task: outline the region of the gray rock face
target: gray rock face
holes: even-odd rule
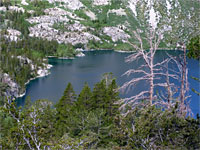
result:
[[[9,88],[7,88],[5,95],[8,97],[19,97],[20,96],[19,91],[20,93],[20,87],[17,83],[12,80],[10,76],[6,73],[4,73],[3,78],[3,83],[6,83],[7,84]]]
[[[111,37],[113,42],[118,42],[116,41],[121,40],[122,42],[126,42],[130,37],[131,36],[127,34],[122,30],[117,27],[104,27],[103,32],[107,35]]]
[[[5,96],[8,97],[14,98],[21,97],[25,94],[25,90],[22,90],[22,87],[6,73],[3,73],[2,79],[1,83],[2,82],[7,85],[6,91],[5,92]],[[45,63],[42,64],[42,66],[37,66],[37,65],[33,63],[33,61],[26,57],[22,56],[18,56],[16,57],[20,60],[21,64],[29,64],[31,68],[32,72],[33,70],[32,74],[34,77],[28,80],[25,84],[28,84],[30,80],[32,80],[39,77],[43,77],[49,74],[49,69],[53,66]]]

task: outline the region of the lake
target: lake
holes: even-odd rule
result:
[[[86,56],[84,57],[78,58],[71,60],[66,60],[51,58],[49,60],[49,64],[52,64],[53,66],[50,70],[51,74],[50,75],[32,80],[26,87],[26,96],[17,99],[18,105],[23,105],[26,97],[30,96],[32,101],[39,99],[48,99],[55,103],[57,102],[62,95],[64,90],[69,82],[71,82],[77,95],[80,92],[85,82],[87,82],[90,87],[93,88],[93,85],[101,80],[103,74],[107,72],[112,72],[114,76],[117,80],[118,85],[120,86],[124,83],[132,78],[138,76],[135,74],[128,77],[126,76],[121,76],[124,72],[131,68],[137,68],[143,63],[142,59],[135,62],[129,63],[125,63],[125,58],[131,53],[122,53],[111,51],[102,50],[100,51],[90,51],[84,52]],[[189,92],[191,96],[190,101],[191,99],[190,105],[192,110],[195,115],[199,113],[200,103],[199,96],[191,90],[193,88],[199,91],[200,87],[198,81],[192,80],[190,76],[199,77],[200,73],[200,68],[199,61],[192,59],[188,59],[188,60],[190,91]],[[146,82],[141,82],[134,87],[129,91],[125,93],[121,93],[119,96],[123,98],[132,96],[140,91],[144,89],[148,86]],[[166,55],[166,51],[158,51],[156,54],[155,61],[156,62],[163,60]],[[178,55],[181,51],[167,51],[169,53],[174,55]]]

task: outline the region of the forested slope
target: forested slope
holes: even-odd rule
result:
[[[193,0],[191,1],[173,0],[159,1],[146,0],[142,1],[132,0],[74,0],[33,0],[29,1],[25,0],[20,1],[16,0],[4,0],[0,2],[0,9],[1,55],[1,69],[3,73],[2,78],[5,82],[10,81],[9,85],[12,89],[8,95],[18,96],[25,92],[25,84],[28,80],[37,76],[42,76],[47,75],[50,67],[47,64],[46,56],[52,56],[70,58],[77,56],[85,56],[80,50],[101,49],[110,49],[128,51],[132,51],[137,50],[129,43],[138,40],[132,32],[138,30],[143,37],[147,36],[145,32],[149,25],[159,32],[161,31],[163,38],[158,48],[176,49],[178,42],[184,42],[192,37],[199,34],[199,23],[198,18],[199,14],[198,7],[199,9],[198,1]],[[149,49],[148,45],[144,37],[144,48]]]

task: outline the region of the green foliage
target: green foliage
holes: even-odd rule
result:
[[[87,139],[84,143],[84,146],[89,147],[104,147],[105,142],[107,144],[112,141],[111,130],[116,116],[119,115],[118,105],[114,104],[119,98],[119,94],[117,91],[117,86],[115,81],[110,73],[104,75],[102,81],[96,84],[92,92],[87,84],[85,84],[77,99],[71,98],[72,95],[74,95],[73,89],[71,84],[69,83],[65,91],[64,92],[63,96],[55,106],[57,111],[56,127],[56,131],[58,135],[62,136],[66,131],[73,138],[77,137]]]
[[[7,7],[12,5],[11,1],[12,2],[11,0],[4,0],[0,1],[0,6],[6,6],[4,7],[9,8]]]
[[[91,100],[92,98],[90,105],[91,105],[91,109],[104,108],[106,108],[106,103],[105,103],[108,97],[106,89],[106,85],[105,80],[102,80],[102,81],[94,85],[94,87],[92,96]]]
[[[80,110],[84,109],[88,109],[90,104],[89,102],[90,102],[92,94],[91,90],[87,83],[86,82],[81,92],[78,97],[77,102],[76,101],[77,108],[81,107]]]
[[[32,105],[30,96],[27,96],[25,100],[24,109],[25,111],[29,109],[31,106]]]
[[[51,4],[46,0],[36,0],[32,1],[29,2],[27,1],[29,4],[29,5],[22,6],[26,9],[24,10],[34,10],[33,14],[30,14],[35,17],[38,16],[45,15],[44,10],[48,8],[52,8],[53,6],[53,4]]]
[[[57,49],[56,54],[58,57],[75,57],[76,53],[75,50],[71,44],[66,45],[64,44],[60,44]]]
[[[5,149],[7,147],[9,148],[12,144],[13,146],[11,138],[12,134],[11,129],[15,126],[15,122],[14,122],[13,118],[3,111],[2,110],[0,107],[0,145],[5,145]],[[9,142],[11,143],[8,143]]]
[[[63,149],[199,149],[200,147],[199,141],[200,137],[200,120],[197,115],[197,119],[188,117],[186,118],[180,117],[176,112],[176,108],[164,111],[160,108],[157,108],[153,106],[148,106],[145,108],[137,108],[125,116],[120,114],[119,107],[116,103],[119,99],[118,87],[112,73],[106,73],[100,82],[95,85],[93,91],[85,84],[77,99],[71,83],[68,84],[61,98],[53,108],[51,102],[47,100],[38,100],[33,103],[30,102],[30,98],[27,98],[23,110],[21,110],[21,107],[17,108],[14,101],[6,99],[4,107],[0,106],[0,146],[6,149],[33,149],[47,147],[52,150]],[[36,139],[34,141],[33,135]]]
[[[76,99],[76,95],[74,91],[71,83],[68,83],[68,84],[63,94],[63,95],[60,100],[58,104],[58,105],[55,106],[59,107],[61,107],[59,106],[64,107],[66,105],[70,105],[74,103]]]
[[[90,49],[97,49],[98,47],[98,45],[96,41],[94,40],[90,40],[87,44],[87,48]]]
[[[2,82],[3,78],[4,74],[3,76],[3,71],[1,69],[1,64],[0,67],[0,107],[4,105],[5,95],[6,90],[10,87],[6,84],[8,83],[4,83]]]
[[[133,48],[130,44],[126,43],[118,42],[116,46],[113,48],[116,50],[129,51],[133,51]]]
[[[23,91],[25,87],[25,83],[31,78],[34,78],[38,74],[35,72],[38,66],[43,67],[43,63],[47,63],[42,59],[46,56],[50,56],[67,57],[74,57],[77,53],[71,44],[66,45],[64,44],[60,44],[56,41],[50,41],[42,39],[28,37],[25,39],[19,40],[15,42],[16,41],[12,41],[12,42],[7,39],[2,38],[0,39],[1,49],[0,63],[2,67],[1,66],[2,71],[9,74],[11,78],[15,81],[21,86],[21,90]],[[18,56],[22,56],[31,60],[33,64],[28,63],[29,62],[24,62],[22,63],[19,58],[16,57]],[[32,71],[31,67],[32,64],[36,65],[37,66],[34,71],[33,69]],[[6,35],[6,30],[2,33]]]
[[[29,28],[31,24],[27,21],[25,19],[31,16],[27,13],[18,12],[14,11],[10,12],[12,11],[7,11],[5,15],[5,19],[9,19],[7,20],[12,21],[12,22],[13,23],[9,22],[8,27],[14,28],[15,29],[21,31],[24,36],[27,37],[29,33],[29,29],[27,28]]]
[[[193,58],[199,60],[200,60],[200,36],[195,36],[197,37],[192,38],[187,46],[187,49],[189,49],[189,53],[188,51],[187,55],[189,58]],[[194,93],[195,93],[200,96],[200,92],[196,91],[193,87],[192,90]],[[200,79],[195,77],[191,77],[198,82],[200,82]]]
[[[74,46],[75,49],[80,48],[84,48],[84,44],[80,43],[79,43],[75,45]]]
[[[56,123],[56,128],[58,133],[56,133],[60,136],[64,135],[68,130],[68,128],[67,124],[68,120],[67,120],[69,117],[71,113],[70,112],[74,103],[76,100],[76,95],[71,84],[72,83],[68,83],[68,84],[64,92],[62,97],[61,98],[55,106],[57,112],[56,117],[57,122]]]
[[[187,49],[189,49],[188,56],[188,57],[196,59],[200,59],[200,36],[195,36],[197,37],[192,38],[187,46]]]
[[[78,9],[80,10],[75,10],[74,13],[81,18],[83,18],[87,20],[90,20],[90,17],[86,15],[84,9]]]
[[[198,119],[196,120],[192,118],[188,117],[189,118],[184,118],[178,117],[178,115],[172,111],[162,111],[161,109],[153,107],[148,107],[148,108],[137,110],[128,117],[126,118],[131,121],[130,122],[130,126],[132,126],[129,131],[129,138],[130,136],[129,146],[133,149],[144,149],[148,148],[155,149],[159,148],[160,149],[196,149],[200,148],[199,139],[200,132],[199,123],[200,123]]]

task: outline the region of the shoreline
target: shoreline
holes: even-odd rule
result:
[[[121,50],[107,49],[102,50],[104,49],[92,49],[90,50],[81,50],[81,52],[97,51],[112,51],[120,53],[133,53],[137,51],[125,51]],[[50,70],[49,73],[48,73],[44,75],[39,75],[33,78],[30,78],[25,84],[25,86],[31,82],[29,81],[35,80],[35,79],[47,76],[51,74]],[[65,57],[49,56],[45,56],[48,58],[54,58],[64,60],[74,59],[77,57]],[[176,50],[181,51],[181,49],[175,49],[159,48],[156,50],[168,50],[166,51]],[[26,95],[26,89],[25,92],[16,97],[16,98],[20,98]],[[53,67],[52,65],[50,69],[49,67],[48,70],[49,70]],[[51,64],[46,64],[49,65]],[[77,58],[79,58],[78,56]]]
[[[29,84],[30,82],[31,81],[36,79],[39,78],[47,76],[51,74],[51,72],[49,70],[53,67],[51,64],[51,68],[48,69],[49,72],[47,74],[43,75],[39,75],[33,78],[30,78],[25,84],[25,86]],[[24,92],[24,93],[20,94],[16,97],[17,98],[15,99],[20,98],[26,95],[26,88]],[[49,65],[48,63],[47,65]]]
[[[121,50],[109,49],[87,49],[83,50],[83,49],[79,51],[84,52],[88,52],[92,51],[90,52],[95,51],[112,51],[120,53],[131,53],[138,52],[136,50],[130,51]],[[46,56],[46,58],[53,58],[66,60],[71,59],[79,58],[79,56],[71,57],[64,57],[50,56]],[[159,50],[170,51],[177,50],[178,51],[182,51],[182,49],[179,49],[175,48],[177,49],[169,48],[159,48],[156,50],[161,51]],[[80,56],[83,57],[85,56]]]

